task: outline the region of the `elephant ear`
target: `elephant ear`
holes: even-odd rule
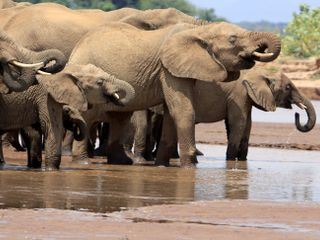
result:
[[[214,81],[224,81],[229,77],[226,69],[221,62],[217,59],[212,51],[212,46],[209,46],[207,42],[198,35],[194,28],[177,33],[170,37],[170,39],[165,42],[161,50],[160,57],[162,64],[170,73],[176,77],[189,78],[211,82]]]
[[[80,86],[77,79],[70,73],[61,72],[56,74],[47,76],[37,76],[38,82],[44,86],[48,92],[57,102],[62,104],[69,105],[74,108],[80,111],[86,111],[88,108],[88,104],[86,96],[84,92]]]
[[[274,96],[272,92],[271,87],[272,82],[268,79],[264,78],[260,79],[248,80],[243,80],[243,84],[246,88],[247,92],[249,96],[259,109],[265,111],[275,111],[276,109],[276,104]]]
[[[156,26],[149,21],[145,20],[143,17],[143,15],[133,15],[125,18],[121,19],[121,22],[123,22],[133,26],[139,29],[148,30],[153,30],[157,29],[157,26]]]

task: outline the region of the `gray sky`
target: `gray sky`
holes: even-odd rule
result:
[[[289,22],[292,18],[292,12],[299,12],[299,5],[302,3],[306,3],[312,7],[320,7],[320,0],[263,0],[265,1],[257,0],[188,0],[197,6],[201,7],[210,8],[210,7],[215,9],[217,15],[225,17],[230,21],[234,22],[245,21],[256,21],[265,20],[273,22]]]

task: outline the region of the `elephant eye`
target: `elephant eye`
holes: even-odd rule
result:
[[[291,88],[291,87],[288,83],[285,88],[288,92]]]
[[[96,81],[97,85],[102,86],[104,81],[104,80],[100,78]]]
[[[229,38],[229,44],[230,42],[233,46],[235,44],[237,40],[237,36],[233,35],[232,34]]]

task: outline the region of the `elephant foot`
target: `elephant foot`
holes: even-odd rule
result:
[[[196,149],[196,155],[199,156],[203,156],[204,154],[198,149]]]
[[[194,164],[185,164],[187,165],[183,164],[185,165],[181,165],[181,168],[186,169],[196,169],[196,165]]]
[[[60,166],[61,160],[61,155],[58,155],[54,156],[49,156],[47,157],[46,155],[45,162],[45,170],[51,171],[56,170],[58,170]]]
[[[83,165],[87,165],[91,164],[91,160],[88,158],[87,154],[82,154],[84,155],[77,155],[72,157],[72,163]]]
[[[30,160],[32,161],[28,161],[28,168],[38,169],[41,168],[42,162],[41,160],[35,159]]]
[[[123,151],[123,153],[119,153],[119,152],[117,153],[109,153],[107,157],[107,160],[108,164],[125,165],[132,165],[134,161],[133,159],[127,156]]]
[[[107,155],[106,151],[104,147],[97,147],[99,148],[95,149],[93,154],[95,155],[93,156],[107,156]]]
[[[140,155],[138,156],[134,156],[133,160],[133,164],[135,165],[139,165],[148,164],[148,162],[145,158]]]
[[[197,157],[195,155],[193,156],[183,156],[180,158],[180,162],[181,164],[180,163],[181,168],[195,168],[197,163],[198,163]]]
[[[155,166],[160,166],[158,167],[162,166],[165,167],[169,167],[170,165],[170,161],[168,160],[162,160],[157,158],[155,161]]]
[[[62,151],[62,156],[72,156],[72,149],[70,148],[63,148]]]

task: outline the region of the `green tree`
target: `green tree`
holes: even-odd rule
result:
[[[320,8],[316,8],[311,10],[309,6],[305,4],[300,6],[300,11],[298,14],[294,13],[292,22],[290,22],[285,30],[285,36],[283,39],[283,49],[284,53],[288,55],[292,55],[297,57],[301,57],[320,56]]]

